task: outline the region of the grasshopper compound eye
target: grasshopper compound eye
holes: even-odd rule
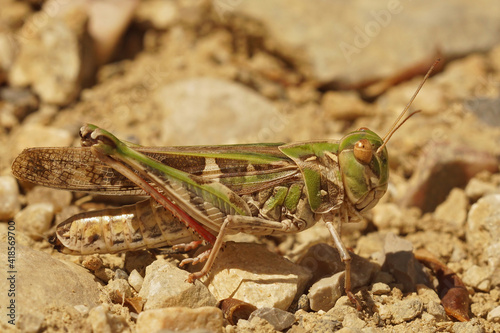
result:
[[[370,163],[372,159],[373,154],[372,147],[371,143],[366,139],[362,139],[358,141],[357,141],[354,146],[354,155],[357,161],[365,165]]]

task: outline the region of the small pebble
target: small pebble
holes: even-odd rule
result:
[[[394,323],[398,324],[405,321],[409,321],[414,318],[421,314],[423,310],[423,303],[418,299],[408,299],[396,303],[391,306]]]
[[[351,328],[360,329],[366,326],[366,322],[359,318],[358,314],[352,313],[350,313],[345,316],[343,321],[342,324],[344,327]]]
[[[481,266],[473,265],[464,272],[462,279],[465,284],[473,287],[479,290],[488,292],[491,287],[491,269],[486,266]]]
[[[138,271],[134,269],[130,274],[128,278],[128,281],[131,286],[138,292],[141,290],[144,279],[143,278],[139,273]]]
[[[126,298],[132,297],[132,291],[130,286],[126,280],[122,279],[111,280],[105,288],[109,296],[112,301],[118,304],[122,304]]]
[[[280,331],[284,330],[290,327],[295,321],[295,317],[292,313],[276,308],[268,308],[264,307],[256,310],[251,314],[248,320],[251,321],[255,317],[259,317],[266,320],[273,326],[275,330]]]
[[[465,189],[465,193],[471,200],[475,201],[484,196],[488,194],[496,192],[500,192],[500,189],[495,186],[495,185],[477,178],[474,178],[470,180]]]
[[[391,289],[389,285],[385,284],[386,283],[376,282],[378,283],[374,283],[371,289],[372,293],[375,295],[379,295],[386,294],[390,293]]]
[[[88,256],[83,260],[82,264],[84,267],[92,271],[96,271],[102,267],[103,263],[102,259],[100,257],[94,256]]]
[[[317,311],[321,310],[326,311],[330,310],[335,304],[338,299],[342,296],[343,285],[344,281],[344,276],[345,272],[339,272],[330,277],[325,278],[321,279],[312,286],[309,291],[308,295],[310,306],[313,311]]]
[[[19,192],[17,182],[15,178],[7,175],[8,176],[0,176],[0,221],[6,221],[12,219],[19,211],[21,206],[19,199]]]
[[[493,309],[488,313],[487,318],[488,321],[493,322],[500,323],[500,306],[497,306],[497,307]]]
[[[447,321],[448,319],[444,307],[440,304],[434,301],[430,301],[427,305],[427,312],[435,318],[437,322],[443,321]]]
[[[88,314],[90,309],[86,306],[82,304],[78,305],[75,305],[74,307],[77,311],[83,315],[84,315]]]
[[[54,208],[52,204],[44,203],[39,203],[37,204],[29,205],[21,211],[15,216],[15,220],[18,225],[20,230],[26,232],[32,239],[39,240],[44,238],[44,233],[50,229],[51,225],[54,215]]]
[[[113,279],[115,275],[115,272],[108,268],[102,267],[95,271],[95,276],[105,282],[107,282]]]
[[[120,269],[116,269],[115,271],[115,275],[114,279],[122,279],[126,280],[128,279],[128,275],[124,270]]]
[[[63,208],[69,206],[71,202],[72,198],[72,193],[68,191],[54,189],[41,186],[36,186],[26,194],[26,198],[27,204],[30,205],[37,203],[49,203],[53,205],[56,213],[60,212]]]

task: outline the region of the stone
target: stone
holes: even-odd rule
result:
[[[465,284],[474,288],[482,291],[489,292],[491,285],[491,279],[492,275],[491,272],[491,268],[487,266],[482,266],[472,265],[463,273],[462,280]]]
[[[223,250],[219,253],[209,274],[203,281],[215,297],[219,300],[232,297],[259,307],[274,307],[284,310],[289,308],[296,296],[302,293],[311,276],[308,270],[291,262],[275,253],[271,252],[264,246],[258,244],[226,242]],[[191,270],[197,270],[194,266]]]
[[[73,196],[71,192],[63,190],[59,190],[45,187],[41,186],[36,186],[28,192],[26,196],[26,200],[28,205],[36,204],[41,203],[49,203],[53,205],[55,213],[59,213],[64,208],[70,205]]]
[[[134,269],[130,274],[128,280],[129,284],[138,292],[140,292],[142,285],[144,281],[143,277],[139,274],[137,270]]]
[[[298,261],[300,265],[306,268],[314,274],[309,283],[312,284],[324,277],[328,277],[334,274],[345,270],[345,265],[341,260],[337,249],[324,243],[320,243],[312,246],[306,252]],[[351,264],[351,285],[353,289],[362,286],[367,285],[373,276],[379,271],[380,267],[376,264],[360,256],[353,253],[350,253],[352,259]]]
[[[342,325],[346,328],[356,329],[360,329],[366,326],[366,322],[359,318],[359,315],[354,313],[349,313],[347,314],[346,314],[343,321],[342,320]]]
[[[469,211],[466,228],[466,238],[468,246],[476,252],[480,260],[487,261],[490,269],[492,279],[490,284],[495,285],[500,284],[500,194],[490,194],[480,199],[473,205]]]
[[[500,188],[489,182],[476,178],[472,178],[467,185],[465,189],[465,193],[471,200],[476,201],[480,198],[489,194],[496,193],[500,193]]]
[[[19,192],[17,182],[14,177],[6,175],[7,176],[0,176],[0,221],[7,221],[13,218],[15,214],[19,212],[21,205],[19,199]]]
[[[448,317],[444,308],[440,303],[433,301],[431,301],[427,303],[426,307],[427,312],[433,316],[437,322],[447,321]]]
[[[46,15],[46,11],[40,11],[34,14],[24,25],[24,31],[28,31],[30,25],[34,25],[38,21],[45,22],[30,31],[32,35],[27,38],[21,38],[20,49],[9,73],[9,81],[13,86],[20,87],[31,86],[44,102],[60,105],[66,105],[76,98],[83,84],[85,70],[93,64],[90,62],[86,63],[82,57],[87,54],[80,49],[85,42],[86,34],[87,14],[79,9],[66,17]],[[22,31],[19,36],[25,37]]]
[[[457,188],[453,188],[449,194],[446,200],[437,207],[434,213],[435,218],[443,221],[450,227],[454,230],[460,232],[456,235],[461,238],[464,234],[464,228],[467,216],[468,200],[464,190]]]
[[[391,290],[390,286],[386,284],[381,282],[376,282],[378,283],[374,283],[371,288],[371,292],[375,295],[378,295],[389,294]]]
[[[398,283],[402,284],[404,292],[415,291],[417,284],[427,284],[427,278],[422,266],[415,258],[413,254],[413,246],[410,242],[391,233],[387,233],[386,239],[384,247],[385,259],[382,270],[391,274]]]
[[[326,314],[327,315],[333,320],[337,321],[342,322],[347,314],[352,314],[357,315],[358,313],[357,309],[354,306],[347,296],[341,296],[335,304],[333,308],[329,310]]]
[[[326,311],[330,310],[335,304],[337,300],[341,297],[344,290],[344,278],[345,272],[339,272],[330,277],[320,279],[320,280],[313,284],[309,291],[308,296],[310,303],[310,307],[313,311],[317,311],[321,310]]]
[[[142,333],[157,332],[161,330],[192,332],[199,330],[204,332],[223,333],[223,320],[222,311],[215,307],[209,307],[205,306],[194,309],[183,307],[172,307],[148,310],[140,313],[137,319],[137,324],[136,329],[137,333]]]
[[[132,298],[132,292],[131,287],[126,280],[122,279],[115,279],[110,281],[104,288],[109,298],[115,303],[119,304],[123,304],[126,298]]]
[[[478,322],[477,318],[473,318],[473,319],[467,322],[455,322],[451,328],[452,332],[455,333],[483,333],[485,332],[480,322]]]
[[[146,268],[146,275],[141,289],[138,296],[145,300],[144,310],[148,310],[174,306],[195,308],[206,306],[215,306],[217,301],[207,288],[199,280],[192,283],[187,283],[189,273],[179,268],[173,263],[162,259],[158,259]]]
[[[272,325],[276,331],[282,331],[290,327],[296,321],[295,316],[291,313],[280,309],[274,308],[267,308],[263,307],[265,308],[260,308],[254,311],[250,316],[248,320],[252,321],[253,317],[259,317],[264,319]]]
[[[47,126],[28,124],[14,130],[11,137],[10,150],[11,157],[17,156],[24,148],[39,147],[53,147],[70,146],[73,140],[73,134],[63,129]]]
[[[285,131],[288,120],[266,99],[241,84],[214,78],[192,78],[163,85],[156,91],[153,97],[157,104],[166,115],[162,121],[163,128],[176,130],[165,130],[160,133],[160,140],[172,145],[216,144],[246,142],[266,142]],[[219,131],[222,127],[225,131]]]
[[[93,332],[120,332],[129,331],[130,328],[124,317],[111,313],[108,305],[100,305],[91,309],[88,315],[87,322],[88,326],[92,328]]]
[[[355,92],[339,92],[329,91],[324,94],[321,102],[321,106],[327,115],[336,119],[349,120],[353,120],[359,117],[371,115],[373,112],[367,103],[363,102]]]
[[[495,14],[500,8],[498,3],[484,0],[477,6],[465,1],[457,2],[443,10],[440,4],[430,1],[415,3],[388,2],[383,4],[371,2],[359,2],[346,9],[341,2],[322,2],[312,6],[305,2],[281,0],[270,2],[263,0],[255,1],[235,1],[222,9],[223,18],[231,15],[248,17],[261,23],[270,39],[269,44],[273,45],[282,52],[291,56],[299,70],[308,74],[320,82],[341,82],[349,86],[379,78],[396,75],[411,66],[435,56],[435,49],[428,45],[443,45],[441,52],[447,56],[462,54],[488,49],[498,44],[499,36],[481,36],[485,24],[494,29],[500,25]],[[467,13],[467,18],[476,23],[464,25],[462,20],[458,18],[456,13]],[[404,46],[408,36],[412,36],[413,49],[410,55]],[[423,18],[417,14],[424,9],[434,13]],[[343,13],[332,21],[332,13]],[[442,22],[449,22],[444,28]],[[300,25],[290,28],[300,21]],[[386,50],[390,50],[389,60]]]
[[[394,323],[398,324],[405,321],[409,321],[418,316],[422,313],[423,309],[423,303],[418,299],[408,299],[400,301],[393,304],[391,307],[392,314]]]
[[[29,205],[17,214],[14,219],[19,229],[27,234],[32,238],[36,240],[39,240],[45,237],[45,233],[50,229],[52,221],[54,217],[54,206],[49,203],[39,203],[37,204]]]
[[[453,188],[460,187],[462,188],[478,173],[486,170],[494,173],[498,168],[498,163],[494,154],[494,150],[490,150],[484,147],[485,145],[477,141],[468,144],[461,142],[453,137],[445,141],[438,138],[430,140],[426,145],[420,156],[412,176],[408,184],[408,188],[399,200],[403,207],[415,206],[420,208],[424,213],[435,211],[436,207],[446,199]]]
[[[499,323],[500,321],[500,306],[495,307],[495,308],[488,312],[487,319],[488,321],[493,322]]]
[[[72,318],[71,322],[66,323],[68,331],[77,331],[85,321],[84,316],[74,306],[83,305],[92,308],[99,304],[99,285],[95,280],[94,276],[85,269],[72,263],[55,259],[48,254],[33,250],[18,243],[15,248],[16,254],[16,259],[11,269],[18,273],[13,273],[13,283],[16,295],[16,314],[19,319],[19,325],[24,321],[23,325],[31,327],[38,326],[42,317],[44,326],[51,330],[57,330],[47,321],[50,314],[47,304],[52,308],[57,308],[59,316],[68,316]],[[0,243],[0,261],[7,263],[7,247],[6,243]],[[10,280],[6,279],[0,279],[0,287],[4,290],[9,290]],[[1,297],[0,306],[5,309],[9,301],[9,297]]]

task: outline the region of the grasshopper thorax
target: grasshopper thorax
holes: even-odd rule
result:
[[[385,145],[379,152],[378,150],[384,143],[383,139],[373,132],[366,128],[359,129],[344,136],[339,143],[338,158],[346,199],[355,207],[357,211],[362,212],[371,209],[387,191],[389,171],[388,170],[388,153]]]

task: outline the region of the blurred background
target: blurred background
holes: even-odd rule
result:
[[[398,130],[389,143],[391,182],[388,193],[370,219],[368,230],[388,229],[401,235],[440,229],[465,246],[466,216],[470,206],[483,196],[500,192],[499,160],[500,154],[500,2],[496,0],[450,1],[357,0],[348,2],[331,0],[194,0],[18,1],[0,0],[0,174],[9,178],[11,161],[25,148],[39,146],[79,146],[78,130],[84,123],[93,123],[110,131],[120,138],[144,145],[204,145],[261,142],[286,142],[324,139],[337,140],[355,128],[368,127],[383,136],[408,102],[427,71],[437,58],[442,59],[409,110],[422,110]],[[479,258],[481,242],[476,239],[468,256],[469,264],[490,263],[491,275],[500,265],[491,263],[497,252]],[[26,203],[22,196],[0,212],[1,221],[12,219]],[[17,183],[11,180],[3,182],[0,192],[18,195]],[[438,251],[442,259],[450,259],[455,248],[450,244],[447,249]],[[411,241],[424,246],[430,235]],[[20,189],[23,194],[30,193],[30,187]],[[497,280],[487,288],[499,288]],[[438,244],[441,237],[433,233]],[[437,226],[435,219],[445,224]]]

